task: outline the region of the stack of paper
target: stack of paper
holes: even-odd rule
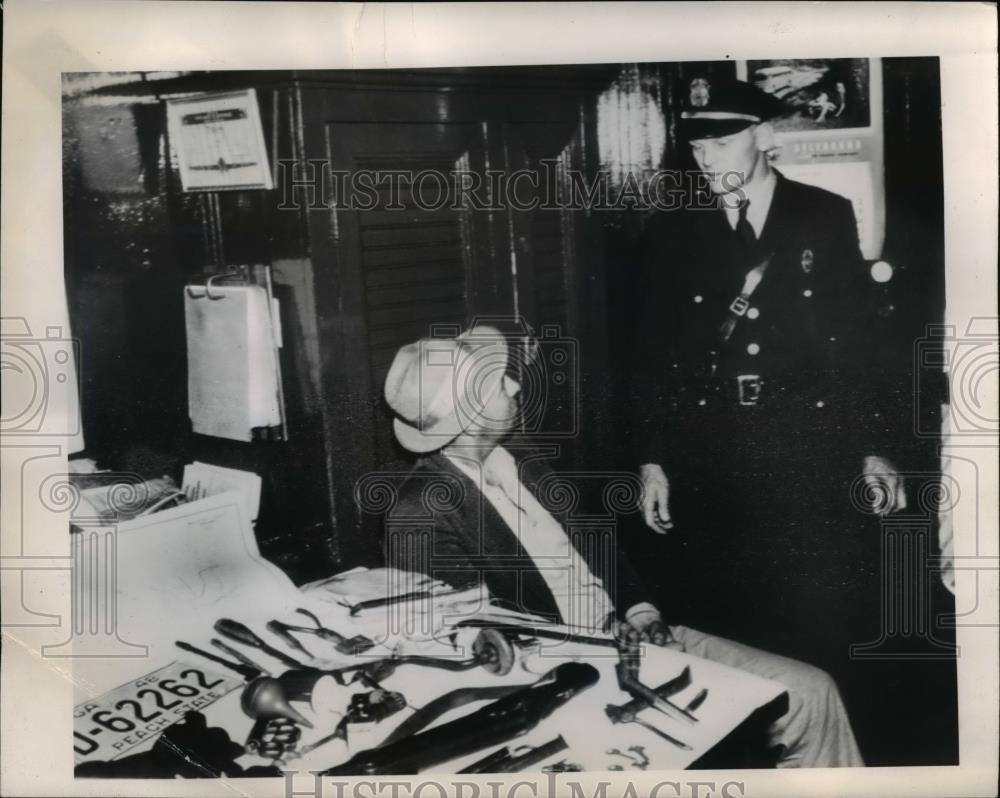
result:
[[[261,492],[261,477],[253,472],[221,467],[196,461],[185,466],[182,484],[182,490],[190,501],[196,501],[207,496],[213,496],[229,491],[238,491],[242,495],[245,518],[248,522],[256,521],[258,515]]]
[[[281,423],[279,401],[277,350],[279,343],[271,322],[271,310],[266,289],[256,285],[212,286],[210,297],[207,291],[185,292],[185,309],[188,363],[189,413],[195,433],[250,442],[253,428],[276,426]]]

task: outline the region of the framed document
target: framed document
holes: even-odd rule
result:
[[[246,189],[272,189],[273,185],[262,129],[255,89],[243,91],[207,94],[167,101],[168,134],[177,160],[184,192]]]

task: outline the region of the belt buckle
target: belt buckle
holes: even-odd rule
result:
[[[749,297],[745,294],[740,294],[734,299],[729,307],[730,312],[741,317],[746,313],[749,307]]]
[[[759,375],[739,375],[736,377],[737,383],[739,404],[742,406],[752,406],[758,403],[760,396],[762,381]]]

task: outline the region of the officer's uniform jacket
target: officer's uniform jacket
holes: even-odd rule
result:
[[[677,548],[665,562],[661,589],[670,594],[660,605],[665,614],[725,636],[806,659],[818,655],[798,639],[825,613],[855,634],[854,622],[845,620],[855,597],[877,585],[878,537],[868,528],[858,481],[865,455],[893,456],[887,421],[898,414],[881,407],[882,395],[865,366],[869,290],[852,207],[846,198],[778,176],[771,205],[757,243],[748,251],[720,208],[661,213],[649,220],[645,240],[645,277],[633,382],[633,463],[660,463],[670,481],[670,509],[675,528],[669,537]],[[767,268],[753,291],[743,297],[747,272],[767,260]],[[735,320],[727,340],[720,329]]]
[[[660,212],[649,219],[643,245],[643,274],[633,376],[636,444],[642,462],[664,463],[673,443],[671,420],[693,407],[728,408],[732,413],[749,406],[794,413],[824,409],[841,418],[861,412],[857,426],[870,438],[881,414],[864,396],[864,368],[868,306],[867,278],[851,202],[839,195],[784,178],[776,169],[777,182],[765,224],[756,243],[748,247],[730,225],[720,208]],[[763,276],[748,296],[743,294],[748,272],[764,263]]]

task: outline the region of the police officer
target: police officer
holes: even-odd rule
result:
[[[633,444],[646,489],[642,509],[646,524],[658,533],[670,532],[670,562],[661,565],[657,581],[683,622],[817,664],[839,678],[850,670],[848,646],[877,637],[879,626],[879,543],[877,517],[905,507],[905,489],[885,449],[895,420],[882,406],[866,366],[867,277],[851,203],[839,195],[787,179],[772,164],[776,146],[770,120],[783,110],[778,100],[749,84],[698,77],[686,85],[680,127],[709,196],[676,211],[660,211],[648,220],[643,243],[642,311],[637,315]]]

